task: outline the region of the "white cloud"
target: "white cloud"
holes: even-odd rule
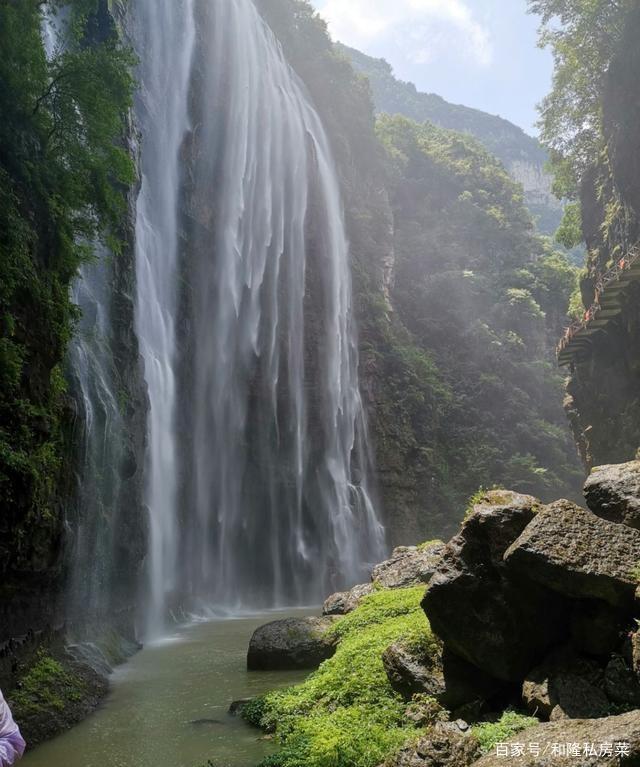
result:
[[[488,66],[492,59],[492,45],[488,29],[480,23],[464,0],[317,0],[318,9],[329,24],[331,33],[334,38],[354,47],[366,48],[373,43],[386,40],[395,41],[403,49],[407,60],[417,63],[424,63],[435,60],[445,52],[455,50],[457,55],[468,59],[481,66]]]

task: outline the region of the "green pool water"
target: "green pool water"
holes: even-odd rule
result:
[[[72,730],[27,754],[20,767],[202,767],[210,759],[214,767],[253,767],[275,747],[262,734],[226,712],[232,701],[298,682],[305,676],[299,672],[247,672],[245,664],[248,641],[255,628],[282,615],[271,613],[249,618],[219,620],[193,625],[176,631],[175,635],[147,647],[113,675],[111,693],[95,714]]]

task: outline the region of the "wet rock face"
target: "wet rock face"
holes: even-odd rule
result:
[[[325,617],[291,618],[274,621],[258,628],[251,637],[247,659],[248,670],[275,670],[314,669],[334,654],[337,646],[337,638],[333,635],[326,635],[336,619],[330,616]]]
[[[394,550],[390,559],[374,567],[372,574],[372,581],[377,585],[383,588],[401,588],[428,583],[435,572],[445,550],[445,546],[440,540],[418,547],[399,547]]]
[[[35,682],[35,693],[32,689],[25,691],[18,689],[9,695],[8,701],[29,749],[64,732],[82,721],[96,709],[108,692],[108,681],[106,676],[100,673],[84,662],[79,661],[64,652],[56,657],[55,662],[59,671],[49,672],[41,677],[47,681]]]
[[[519,681],[548,648],[558,641],[558,629],[563,608],[563,600],[545,588],[533,583],[522,584],[519,576],[509,572],[503,560],[504,553],[534,518],[540,506],[535,498],[502,491],[488,494],[463,524],[460,534],[447,545],[443,558],[430,583],[423,601],[423,607],[434,630],[452,652],[499,680]]]
[[[587,505],[596,515],[610,521],[620,523],[636,529],[640,530],[640,461],[635,461],[624,464],[600,466],[594,469],[586,482],[584,490]]]
[[[504,558],[509,570],[570,598],[600,599],[616,607],[631,607],[638,584],[632,570],[640,560],[640,532],[605,520],[567,501],[560,501],[548,507],[538,515],[507,551]]]
[[[474,767],[551,767],[631,767],[640,764],[640,710],[622,715],[597,719],[575,720],[559,720],[528,729],[509,740],[509,744],[525,744],[524,754],[520,756],[510,757],[499,756],[495,750],[474,763]],[[552,744],[581,744],[581,755],[554,755]],[[584,744],[594,744],[597,750],[601,744],[612,744],[611,755],[585,754]],[[624,744],[628,749],[628,755],[623,757],[616,753],[615,744]],[[534,753],[529,747],[532,743],[541,747],[539,753]]]

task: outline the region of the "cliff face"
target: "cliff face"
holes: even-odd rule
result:
[[[103,607],[110,623],[130,632],[137,571],[144,551],[144,513],[140,496],[146,401],[133,322],[133,188],[126,198],[133,176],[132,148],[125,149],[126,117],[131,83],[127,57],[118,41],[115,22],[104,1],[90,19],[80,38],[49,62],[45,56],[39,10],[3,8],[2,27],[21,51],[7,57],[7,70],[0,74],[8,104],[1,105],[4,117],[0,141],[0,195],[3,199],[2,214],[10,216],[0,239],[3,289],[0,300],[3,324],[0,342],[0,483],[3,512],[0,524],[0,684],[6,684],[16,670],[16,660],[61,633],[70,620],[80,632],[94,623],[93,606],[84,599],[102,573],[94,536],[99,525],[121,528],[109,576],[113,601]],[[113,380],[112,404],[122,422],[117,463],[91,467],[99,479],[92,485],[84,475],[89,465],[88,438],[109,423],[108,403],[100,400],[102,381],[89,379],[96,353],[108,360],[108,374]],[[76,306],[79,269],[100,274],[100,297],[93,294],[82,317]],[[71,67],[75,55],[83,56],[84,66],[80,79],[68,77],[69,89],[62,97],[48,79],[57,68]],[[49,123],[78,116],[79,148],[60,138]],[[70,613],[65,598],[74,580],[72,562],[81,560],[94,568],[82,574],[75,612]],[[97,83],[112,77],[99,94],[83,91],[86,77]],[[108,157],[110,177],[103,188],[99,157]],[[76,105],[64,118],[55,112],[66,97]],[[87,222],[77,213],[82,206],[93,207],[96,217]],[[101,239],[113,242],[114,253],[87,244]],[[21,87],[19,71],[30,71],[33,79]],[[91,249],[100,254],[100,264],[88,264]],[[106,331],[101,319],[106,315],[115,319]],[[91,182],[84,177],[85,166],[92,165]],[[95,130],[96,108],[103,123]],[[78,350],[93,356],[76,360]],[[90,138],[83,132],[88,125],[92,131]],[[82,286],[89,294],[96,285]],[[20,149],[11,149],[17,137]]]
[[[630,251],[640,240],[640,97],[637,86],[640,75],[640,52],[637,41],[640,30],[640,10],[635,9],[629,15],[605,80],[603,95],[603,127],[607,145],[607,157],[585,175],[581,190],[583,232],[589,251],[587,271],[581,286],[585,307],[590,306],[594,299],[594,286],[599,276]],[[640,446],[640,356],[638,352],[640,337],[640,284],[635,280],[621,293],[622,312],[593,336],[589,351],[582,361],[574,363],[568,383],[567,412],[586,467],[632,459]]]

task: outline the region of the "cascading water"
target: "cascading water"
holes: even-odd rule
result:
[[[195,32],[191,0],[138,0],[133,5],[133,38],[141,55],[140,79],[141,87],[137,101],[137,119],[143,135],[142,182],[137,205],[136,248],[137,291],[136,312],[136,329],[144,362],[149,398],[148,442],[149,448],[146,475],[146,498],[150,511],[149,589],[148,632],[160,630],[169,595],[176,589],[178,526],[176,488],[177,471],[175,425],[176,383],[176,325],[179,237],[179,196],[181,183],[180,152],[188,126],[187,94]]]
[[[114,376],[111,337],[109,255],[102,251],[100,260],[83,267],[73,291],[74,302],[81,308],[81,318],[70,352],[70,371],[78,414],[77,422],[80,426],[77,506],[78,510],[68,606],[68,613],[72,626],[96,628],[115,607],[113,601],[116,590],[117,562],[115,555],[116,536],[120,527],[121,499],[120,495],[121,485],[120,468],[124,458],[124,429]]]
[[[251,0],[137,0],[135,39],[143,55],[140,118],[143,135],[143,183],[138,205],[137,248],[138,270],[137,329],[145,361],[150,400],[148,498],[152,522],[150,559],[151,615],[159,620],[173,592],[180,598],[227,608],[311,602],[320,598],[327,589],[363,578],[366,564],[383,555],[384,532],[370,498],[365,418],[358,385],[358,358],[351,301],[350,265],[338,181],[327,136],[303,84],[285,60],[283,51]]]

